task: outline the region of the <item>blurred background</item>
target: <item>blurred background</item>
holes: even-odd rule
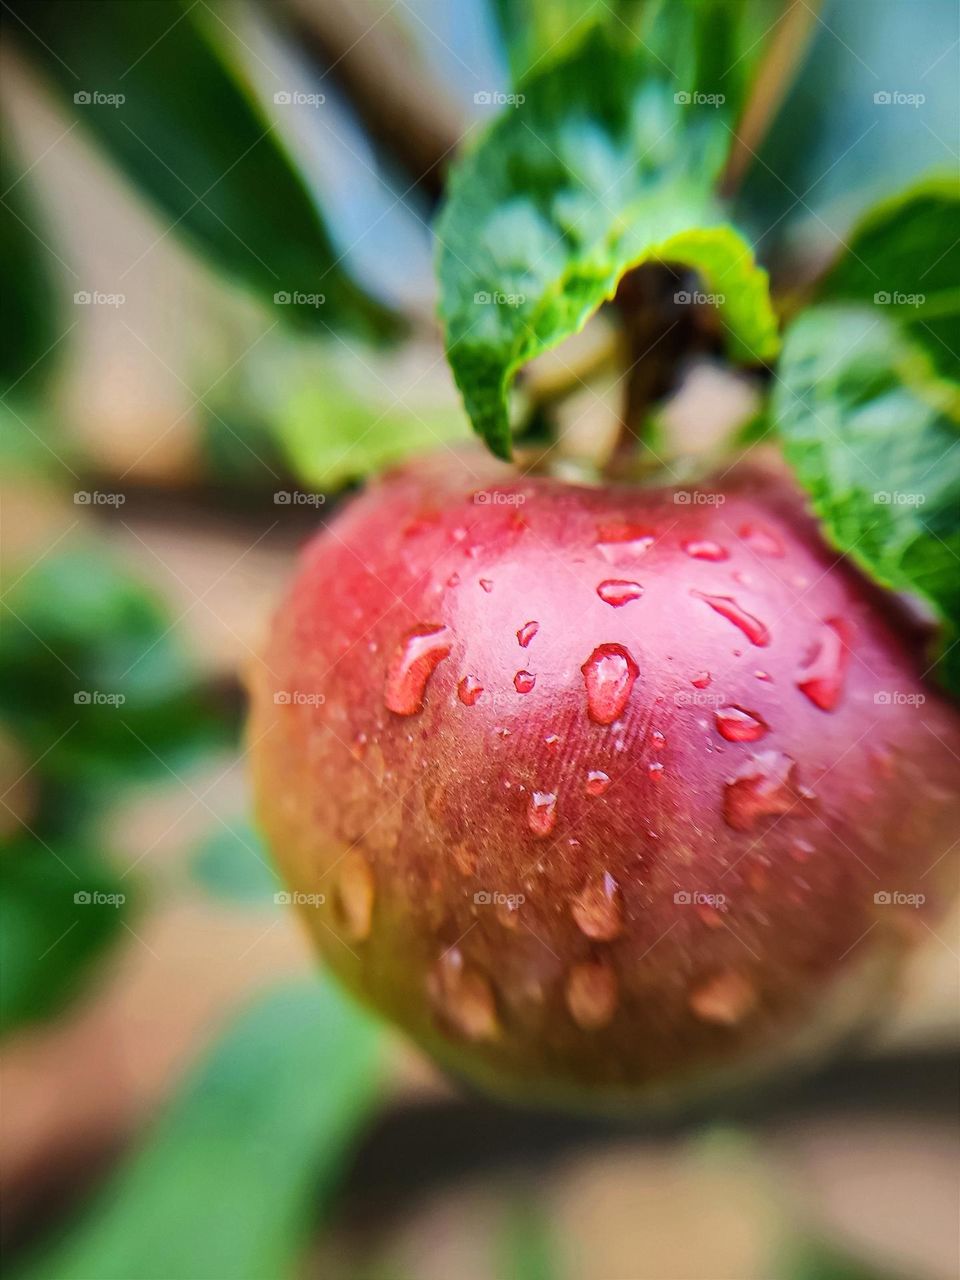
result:
[[[309,1276],[333,1280],[822,1280],[843,1277],[948,1280],[958,1274],[957,955],[940,936],[921,945],[896,1007],[872,1040],[820,1075],[718,1116],[688,1115],[627,1125],[516,1111],[464,1093],[411,1048],[326,986],[248,817],[243,681],[299,546],[365,476],[402,456],[468,437],[435,317],[432,223],[451,159],[505,106],[510,0],[277,0],[259,5],[155,0],[15,0],[2,6],[4,356],[2,369],[3,629],[0,641],[0,836],[2,840],[3,1246],[9,1274],[98,1279]],[[958,14],[953,0],[789,0],[769,26],[787,25],[799,68],[738,194],[739,216],[783,290],[799,290],[865,208],[914,176],[958,166]],[[687,369],[664,420],[750,419],[752,391],[706,355]],[[602,384],[560,393],[548,358],[529,376],[523,395],[552,398],[571,452],[616,421]],[[603,315],[576,342],[584,361],[605,346]],[[909,110],[875,100],[887,90],[923,97]]]

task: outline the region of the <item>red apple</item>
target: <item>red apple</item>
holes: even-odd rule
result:
[[[327,963],[349,987],[460,1074],[515,1095],[597,1104],[684,1096],[815,1057],[878,1009],[909,943],[935,926],[960,821],[958,713],[924,681],[920,646],[891,601],[825,545],[789,481],[763,470],[684,490],[588,487],[519,475],[477,451],[418,463],[370,486],[309,543],[254,680],[251,739],[260,820],[287,882]]]

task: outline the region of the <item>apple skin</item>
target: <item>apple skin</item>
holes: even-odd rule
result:
[[[812,1061],[877,1015],[909,947],[935,927],[957,867],[947,853],[960,829],[960,726],[956,709],[922,679],[921,645],[895,604],[824,544],[793,485],[780,471],[740,469],[711,489],[593,488],[519,474],[475,450],[426,459],[370,485],[309,542],[252,679],[251,746],[259,822],[320,952],[350,990],[403,1028],[455,1073],[513,1097],[597,1107],[679,1101]]]

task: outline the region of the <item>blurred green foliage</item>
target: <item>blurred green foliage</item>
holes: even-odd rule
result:
[[[202,20],[207,7],[173,0],[47,0],[39,5],[13,0],[9,10],[21,20],[19,44],[43,69],[56,93],[68,104],[131,180],[202,253],[271,303],[277,294],[323,294],[322,307],[285,305],[276,314],[296,324],[347,325],[368,334],[385,333],[396,326],[386,309],[367,295],[347,273],[301,175],[278,140],[274,129],[209,34]]]
[[[23,1273],[24,1280],[171,1280],[260,1280],[293,1277],[317,1217],[328,1210],[346,1161],[376,1098],[378,1037],[374,1025],[330,985],[312,982],[278,990],[261,998],[230,1029],[182,1087],[137,1153],[121,1166],[89,1212],[61,1244]]]

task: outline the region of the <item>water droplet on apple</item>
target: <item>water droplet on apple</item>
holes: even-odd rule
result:
[[[492,580],[485,578],[479,579],[479,584],[482,590],[487,593],[492,592],[494,584]]]
[[[647,528],[634,524],[624,523],[603,525],[597,531],[597,550],[608,563],[615,564],[629,563],[643,555],[655,540],[652,532]]]
[[[536,621],[527,621],[517,632],[517,638],[519,643],[522,648],[526,648],[537,634],[539,630],[539,623]]]
[[[641,597],[643,593],[643,587],[634,581],[615,579],[609,579],[601,582],[597,588],[597,594],[604,602],[614,607],[621,607],[628,603]]]
[[[583,1030],[593,1030],[601,1028],[610,1022],[616,1011],[618,1000],[618,985],[616,975],[609,964],[599,961],[576,964],[569,971],[565,986],[565,1001],[572,1018]]]
[[[605,793],[610,785],[611,779],[606,773],[600,770],[593,770],[588,773],[586,778],[585,789],[586,794],[590,796],[599,796]]]
[[[720,708],[715,712],[716,726],[721,736],[729,742],[753,742],[759,740],[769,731],[769,727],[758,714],[749,712],[738,706],[732,705]]]
[[[714,562],[722,561],[729,558],[729,552],[719,544],[710,540],[692,540],[683,543],[683,549],[689,557]]]
[[[373,870],[364,856],[356,849],[350,849],[338,867],[337,888],[337,903],[345,931],[352,941],[361,941],[367,938],[370,932],[375,894],[375,882]]]
[[[850,646],[853,637],[852,628],[841,619],[828,619],[819,629],[812,654],[797,680],[797,686],[820,710],[833,711],[840,700],[850,656]]]
[[[428,680],[438,664],[450,654],[452,647],[452,635],[447,627],[435,624],[419,624],[405,634],[391,660],[387,673],[385,689],[385,706],[397,715],[412,715],[422,710]]]
[[[624,646],[617,644],[602,644],[594,651],[581,668],[585,682],[589,718],[599,725],[611,725],[622,714],[639,674],[639,669],[631,654]]]
[[[753,1009],[757,1002],[757,992],[753,983],[743,975],[731,969],[720,972],[699,985],[690,992],[688,999],[689,1006],[694,1015],[702,1021],[723,1026],[734,1026],[743,1020]]]
[[[514,685],[518,693],[523,694],[529,693],[534,687],[536,683],[536,675],[524,670],[516,671],[514,678]]]
[[[691,594],[707,603],[713,610],[739,628],[752,644],[759,647],[768,646],[770,639],[769,631],[761,621],[742,608],[732,597],[706,594],[695,590]]]
[[[712,681],[712,677],[709,671],[704,670],[696,674],[691,680],[691,684],[698,689],[708,688]]]
[[[500,1027],[492,987],[487,978],[478,971],[466,966],[461,951],[456,946],[443,954],[428,978],[428,993],[441,1018],[450,1030],[470,1041],[494,1040],[499,1037]]]
[[[571,903],[571,913],[579,929],[588,937],[597,941],[611,941],[621,933],[623,925],[622,910],[622,895],[617,881],[607,871],[587,882]]]
[[[484,691],[483,687],[478,678],[472,675],[466,675],[458,683],[457,689],[459,701],[467,706],[474,706]]]
[[[647,764],[647,771],[652,780],[656,781],[660,781],[664,772],[664,765],[659,761],[653,761]]]
[[[555,793],[551,793],[535,791],[530,795],[527,811],[527,820],[529,828],[536,837],[543,838],[549,835],[555,826],[557,797]]]
[[[739,537],[753,550],[761,554],[773,557],[782,558],[784,554],[784,547],[780,539],[772,530],[765,526],[757,523],[744,523],[739,530]]]
[[[751,756],[725,785],[723,816],[728,825],[738,831],[750,831],[761,818],[780,816],[788,813],[805,794],[795,783],[795,761],[781,752],[771,750]]]

